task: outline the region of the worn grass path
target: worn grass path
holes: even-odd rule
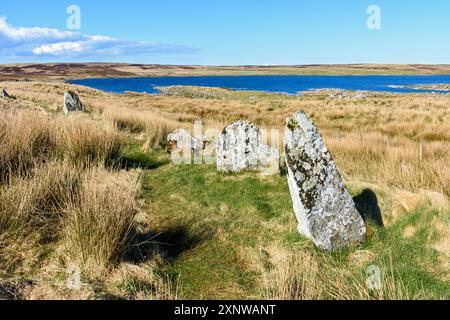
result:
[[[446,279],[448,272],[437,266],[441,264],[439,254],[432,248],[439,236],[431,223],[440,215],[430,208],[423,208],[406,214],[385,229],[374,227],[375,231],[373,238],[361,247],[330,255],[317,250],[308,239],[298,235],[285,176],[262,177],[250,172],[237,175],[217,173],[214,166],[202,165],[191,165],[175,166],[170,163],[168,155],[161,152],[141,153],[135,145],[128,152],[129,160],[144,168],[142,184],[142,196],[148,214],[149,224],[157,236],[152,240],[157,244],[166,262],[160,271],[178,282],[180,297],[192,299],[245,299],[260,298],[265,295],[261,280],[264,274],[277,267],[271,264],[268,256],[279,250],[295,253],[305,252],[313,254],[320,264],[332,264],[342,269],[350,285],[356,281],[364,286],[366,281],[366,270],[369,265],[378,265],[391,276],[406,294],[401,295],[411,298],[450,298],[450,286]],[[367,257],[355,263],[355,257],[368,252]],[[404,236],[407,227],[415,229],[413,235]],[[326,288],[320,297],[333,298]],[[360,190],[349,185],[352,194],[357,195]]]

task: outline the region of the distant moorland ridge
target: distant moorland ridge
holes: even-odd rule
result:
[[[201,66],[168,65],[142,64],[108,63],[25,63],[21,64],[8,64],[0,65],[0,80],[33,79],[41,79],[60,80],[97,77],[129,77],[162,76],[197,76],[220,75],[414,75],[427,75],[450,74],[450,65],[421,65],[417,64],[409,65],[392,64],[390,65],[382,64],[315,65],[269,66]]]

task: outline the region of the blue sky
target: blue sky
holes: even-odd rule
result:
[[[0,2],[0,63],[59,61],[107,61],[141,63],[221,65],[268,64],[382,63],[450,63],[450,18],[450,0],[275,0],[183,0],[130,0],[126,1],[86,0],[16,0]],[[367,8],[371,5],[377,5],[381,10],[381,30],[370,30],[367,26]],[[66,11],[70,5],[77,5],[81,10],[81,30],[68,30],[67,23],[69,16]]]

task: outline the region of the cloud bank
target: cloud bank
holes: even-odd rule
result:
[[[98,59],[119,56],[154,55],[169,54],[193,54],[198,53],[199,49],[187,46],[150,42],[146,41],[131,41],[118,39],[103,35],[87,35],[80,32],[64,31],[52,28],[38,27],[16,27],[9,24],[6,17],[0,16],[0,54],[5,57],[15,58],[65,59],[88,58],[94,58]]]

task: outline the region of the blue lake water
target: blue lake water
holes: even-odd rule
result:
[[[432,84],[439,84],[443,83],[450,84],[450,75],[420,76],[297,76],[293,75],[277,76],[199,76],[165,77],[121,78],[102,78],[74,80],[68,82],[110,92],[121,93],[128,91],[152,93],[159,93],[154,87],[159,86],[185,85],[194,86],[219,87],[237,90],[250,90],[270,92],[278,92],[292,94],[296,94],[300,91],[329,88],[352,90],[384,91],[389,92],[428,92],[437,90],[417,90],[409,88],[395,88],[389,86],[421,85]]]

